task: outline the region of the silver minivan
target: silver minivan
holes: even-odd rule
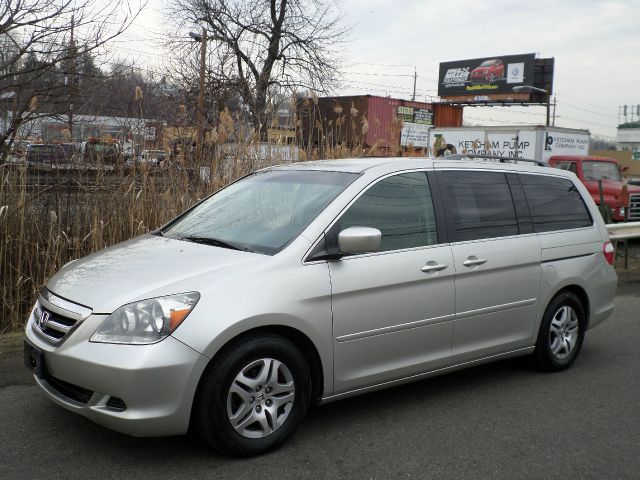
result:
[[[444,159],[367,158],[299,163],[259,170],[210,196],[158,230],[69,263],[49,280],[36,302],[26,328],[25,360],[41,390],[56,403],[110,428],[139,437],[184,434],[191,424],[207,443],[232,455],[247,456],[271,450],[292,434],[310,406],[508,357],[527,355],[543,370],[564,370],[577,358],[586,331],[611,315],[617,280],[607,230],[590,195],[571,172],[532,165]]]

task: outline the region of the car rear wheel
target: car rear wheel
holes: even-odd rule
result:
[[[210,445],[223,452],[237,456],[251,456],[264,453],[275,448],[291,435],[304,416],[309,404],[311,387],[309,367],[300,351],[290,342],[281,336],[267,333],[245,337],[227,346],[216,357],[203,376],[198,392],[194,409],[195,425],[201,437]]]
[[[583,343],[586,324],[586,317],[585,310],[579,298],[571,292],[562,292],[553,299],[548,306],[543,317],[535,349],[533,355],[533,360],[537,367],[547,371],[558,371],[566,369],[574,362],[580,351]]]

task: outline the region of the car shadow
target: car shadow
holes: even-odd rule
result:
[[[501,408],[520,408],[519,412],[527,412],[535,402],[529,395],[543,395],[550,402],[554,395],[565,395],[572,382],[585,380],[599,368],[605,368],[608,350],[606,343],[587,341],[578,361],[566,372],[551,375],[534,369],[526,357],[498,361],[310,408],[307,416],[294,436],[275,452],[255,458],[237,459],[225,456],[212,449],[191,432],[182,436],[158,438],[138,438],[114,432],[55,405],[40,393],[16,409],[17,415],[22,416],[21,433],[31,444],[38,445],[38,455],[30,457],[30,475],[41,473],[65,475],[84,471],[87,466],[109,469],[111,477],[156,472],[162,477],[182,477],[186,471],[209,472],[224,466],[219,473],[230,478],[245,478],[247,471],[257,466],[277,474],[285,469],[290,478],[296,478],[300,460],[336,465],[332,458],[340,451],[348,450],[350,454],[363,455],[362,450],[373,452],[389,451],[384,437],[391,437],[405,449],[424,439],[424,432],[431,431],[436,439],[445,439],[451,436],[451,432],[482,419],[486,412],[495,412]],[[65,453],[66,462],[59,462],[60,451]],[[495,418],[486,421],[482,428],[487,428]],[[15,388],[34,388],[23,385]]]

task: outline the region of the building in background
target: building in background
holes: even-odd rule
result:
[[[617,133],[617,141],[620,147],[624,150],[628,150],[632,152],[632,158],[635,160],[640,160],[640,120],[638,121],[622,123],[618,126]]]
[[[448,127],[457,127],[462,125],[463,111],[461,107],[435,103],[429,103],[367,95],[358,96],[324,97],[308,97],[298,99],[296,107],[299,141],[303,146],[315,148],[322,154],[329,149],[341,147],[351,148],[376,149],[381,153],[397,154],[399,149],[412,149],[425,152],[429,146],[429,130],[435,126]]]

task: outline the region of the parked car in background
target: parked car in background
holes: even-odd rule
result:
[[[138,159],[139,163],[147,163],[155,165],[159,165],[163,161],[166,159],[167,155],[164,150],[154,150],[148,149],[142,151]]]
[[[504,77],[504,65],[501,59],[491,59],[483,62],[471,72],[469,78],[472,83],[482,83],[487,82],[492,83],[495,81]]]
[[[21,161],[22,154],[21,150],[17,147],[15,143],[11,143],[5,140],[4,147],[6,150],[6,162],[11,163],[17,163]],[[0,161],[2,161],[2,155],[4,152],[0,148]]]
[[[25,360],[41,390],[58,405],[118,431],[139,436],[183,435],[191,424],[210,445],[238,456],[258,455],[276,447],[292,434],[311,404],[332,401],[503,358],[528,355],[539,368],[549,371],[565,371],[577,358],[587,330],[603,322],[613,311],[617,278],[613,265],[614,251],[604,223],[587,189],[569,172],[531,165],[441,159],[368,158],[286,164],[254,172],[201,201],[160,229],[67,264],[47,282],[36,301],[26,327]],[[406,401],[399,392],[396,409]]]
[[[624,221],[628,212],[628,220],[633,221],[640,221],[640,187],[630,184],[626,185],[626,192],[619,163],[614,158],[587,156],[552,156],[549,160],[550,166],[574,172],[586,187],[597,205],[600,205],[600,181],[602,185],[602,192],[605,205],[609,207],[614,221]]]
[[[82,162],[86,164],[92,164],[113,166],[117,164],[121,158],[118,145],[115,141],[109,139],[91,138],[82,143],[79,154]]]
[[[126,142],[122,148],[122,154],[124,162],[128,165],[130,165],[134,163],[138,157],[141,149],[140,145],[134,144],[131,142]]]
[[[28,144],[26,151],[26,160],[28,163],[49,165],[54,166],[66,163],[66,156],[64,148],[58,144]]]
[[[79,149],[77,145],[73,143],[62,143],[58,144],[63,148],[66,162],[73,163],[77,162],[79,159]]]

